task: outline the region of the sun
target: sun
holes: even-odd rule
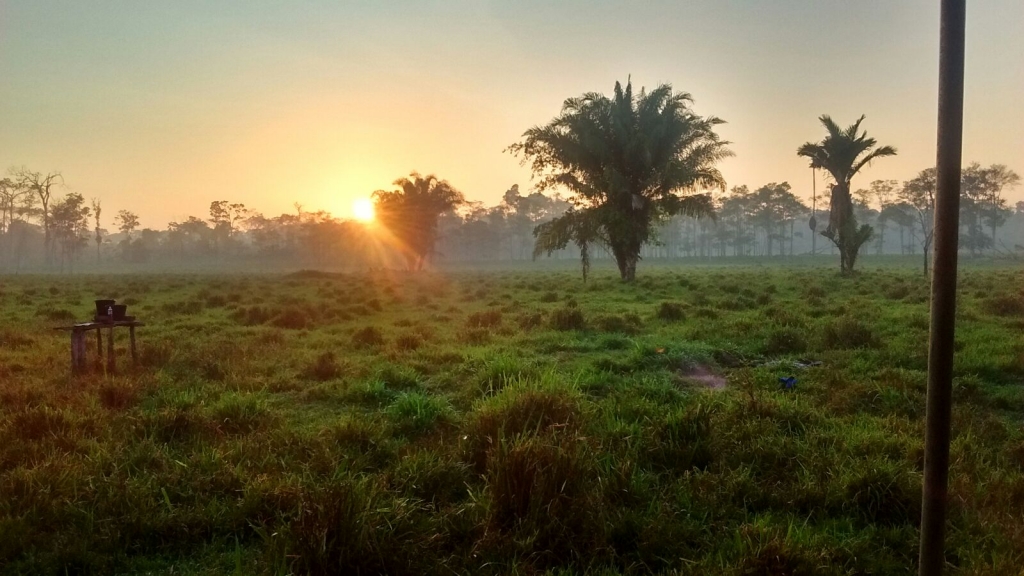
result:
[[[353,201],[352,210],[354,218],[363,222],[370,222],[374,220],[375,216],[375,212],[373,202],[368,199],[363,198]]]

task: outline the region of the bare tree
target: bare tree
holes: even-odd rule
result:
[[[97,264],[100,264],[101,258],[101,251],[102,236],[100,224],[101,210],[101,203],[99,199],[93,198],[91,204],[95,225],[94,233],[95,233],[94,239],[96,246],[96,250]]]
[[[45,258],[48,264],[52,262],[53,250],[51,227],[51,214],[50,205],[53,187],[64,182],[61,172],[50,172],[44,175],[40,172],[34,172],[25,167],[13,169],[12,174],[16,179],[19,185],[26,188],[38,198],[41,206],[40,218],[43,226]]]

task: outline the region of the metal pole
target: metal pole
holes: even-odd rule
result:
[[[934,261],[932,277],[931,319],[928,371],[925,452],[919,567],[919,576],[939,576],[944,568],[944,541],[951,428],[951,394],[954,348],[960,186],[962,145],[966,0],[941,0],[937,151],[937,190],[934,220]]]

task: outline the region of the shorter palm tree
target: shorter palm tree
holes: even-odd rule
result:
[[[865,166],[877,158],[896,155],[896,149],[888,145],[875,148],[877,140],[867,137],[866,132],[860,132],[860,124],[865,119],[863,115],[853,124],[845,129],[840,128],[827,114],[819,118],[828,133],[820,143],[807,142],[798,148],[797,155],[811,159],[810,167],[826,169],[835,181],[831,191],[829,223],[822,235],[831,240],[839,249],[841,257],[841,272],[852,273],[860,247],[869,240],[873,229],[867,225],[858,226],[854,213],[850,187],[852,178]]]
[[[393,236],[398,248],[406,259],[411,270],[421,270],[434,251],[437,238],[438,220],[441,215],[465,203],[464,196],[446,181],[432,175],[422,176],[414,171],[408,178],[400,178],[392,183],[399,188],[392,191],[378,190],[373,193],[375,213],[377,219]]]

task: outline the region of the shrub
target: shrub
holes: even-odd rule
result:
[[[685,312],[684,308],[681,304],[670,302],[662,302],[659,306],[656,312],[656,315],[659,319],[670,322],[676,322],[685,320]]]
[[[382,346],[385,342],[384,337],[380,330],[372,326],[368,326],[360,329],[355,332],[352,337],[352,342],[355,347],[360,348],[368,348]]]
[[[565,331],[584,330],[586,327],[586,320],[582,312],[578,308],[566,306],[560,309],[555,310],[551,313],[550,320],[551,327],[556,330]]]
[[[878,343],[871,328],[859,320],[849,316],[844,316],[826,325],[824,332],[824,344],[827,349],[848,349],[873,347]]]

